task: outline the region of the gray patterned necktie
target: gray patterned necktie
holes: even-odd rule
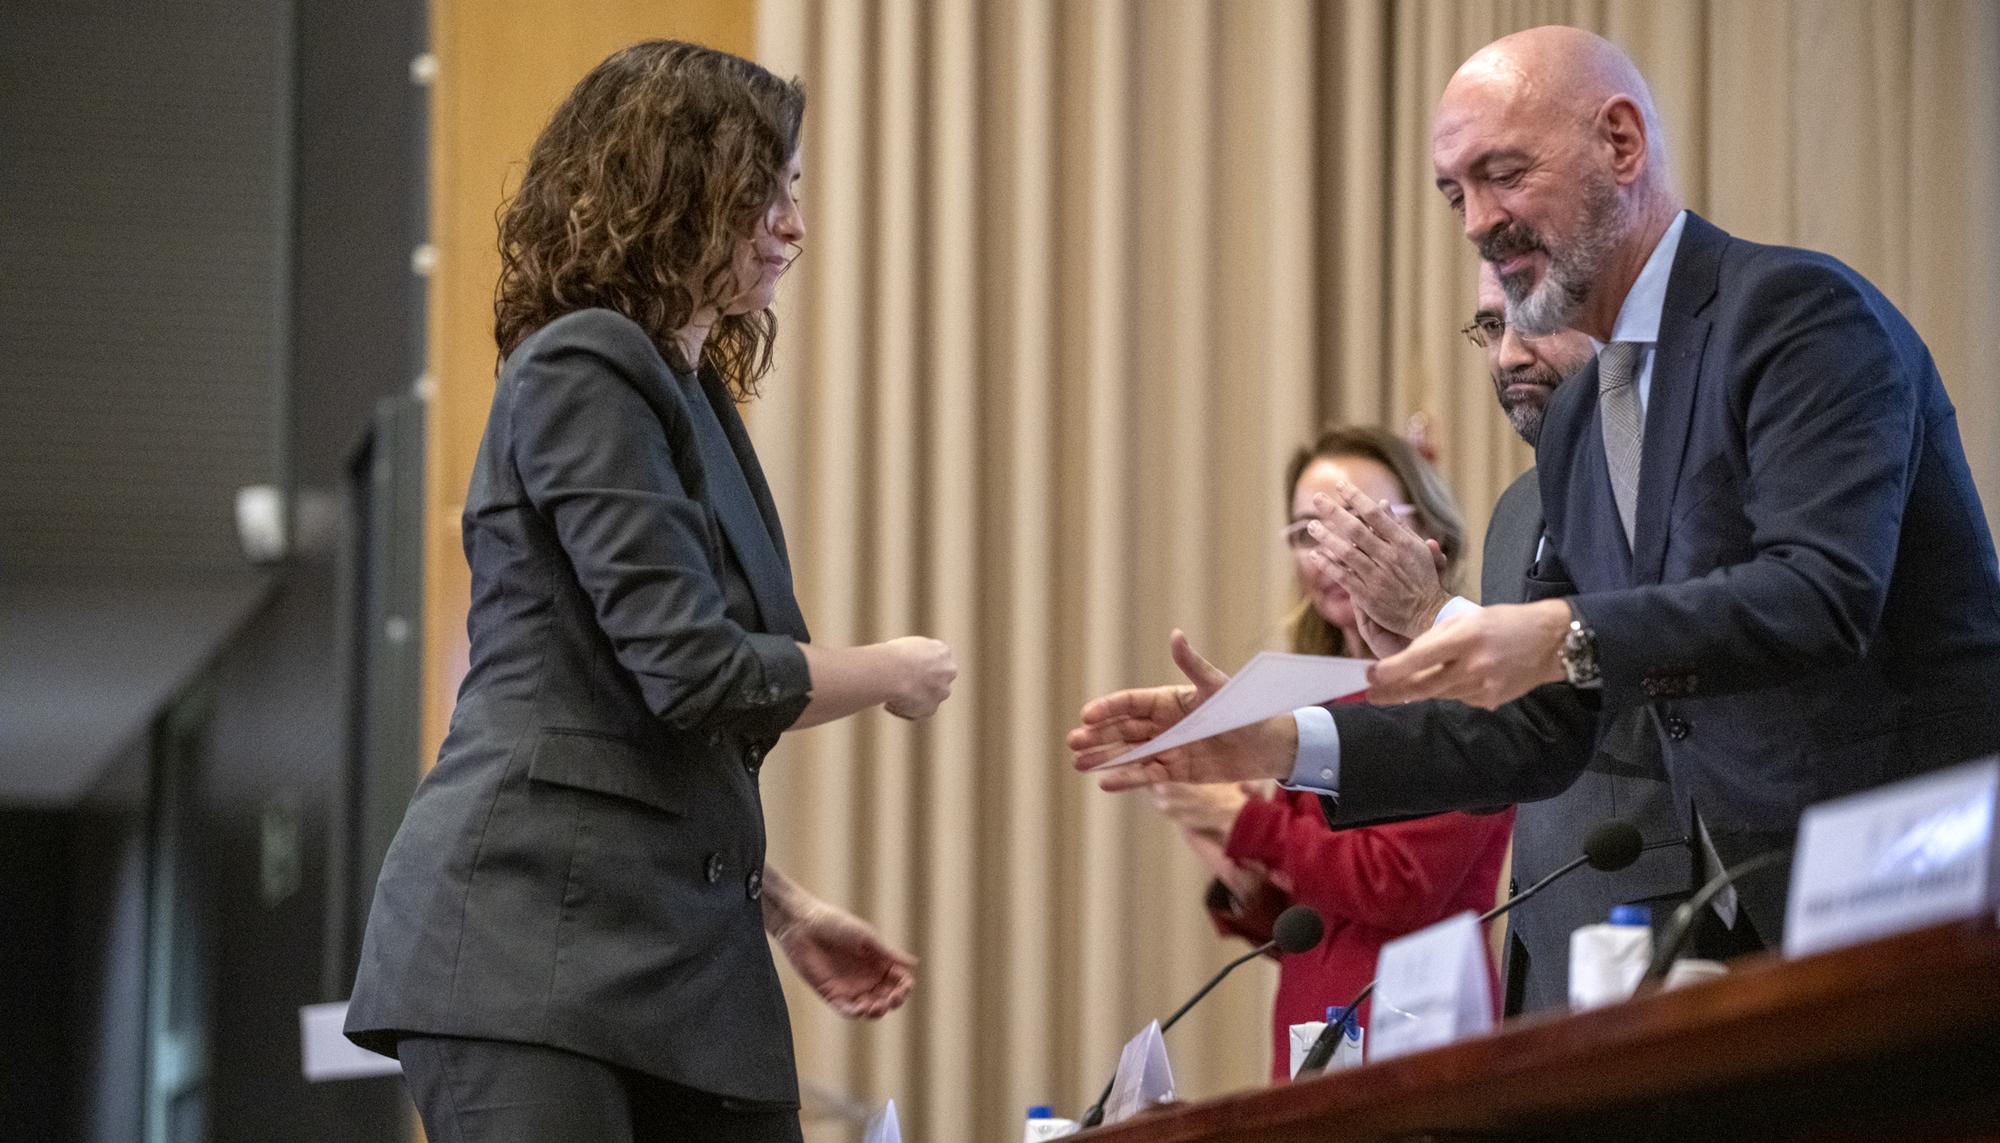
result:
[[[1636,377],[1645,344],[1636,342],[1615,342],[1606,346],[1599,355],[1599,411],[1608,472],[1628,546],[1635,548],[1637,499],[1642,451],[1642,421]]]

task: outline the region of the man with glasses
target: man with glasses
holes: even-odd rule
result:
[[[1551,799],[1520,804],[1514,824],[1513,890],[1536,881],[1580,853],[1586,832],[1603,820],[1617,816],[1633,822],[1648,841],[1679,836],[1653,720],[1641,709],[1621,718],[1608,732],[1589,768],[1569,789]],[[1652,851],[1622,872],[1563,879],[1510,914],[1505,979],[1509,1014],[1561,1007],[1567,1002],[1568,935],[1579,926],[1603,921],[1613,905],[1651,901],[1658,921],[1666,918],[1662,899],[1686,896],[1690,879],[1690,851],[1675,848]],[[1371,621],[1364,629],[1386,634],[1377,654],[1391,654],[1438,620],[1476,606],[1448,594],[1433,574],[1424,544],[1405,529],[1371,530],[1364,519],[1371,507],[1357,489],[1342,502],[1318,505],[1328,573]],[[1539,440],[1544,409],[1558,386],[1589,364],[1595,350],[1587,336],[1569,329],[1536,339],[1523,336],[1505,323],[1505,296],[1491,264],[1481,263],[1477,313],[1461,331],[1484,355],[1500,407],[1517,433],[1532,446]],[[1543,547],[1543,516],[1536,471],[1531,467],[1508,487],[1497,503],[1485,534],[1480,594],[1485,604],[1516,604],[1526,600],[1526,577]],[[1392,566],[1407,570],[1419,589],[1412,591],[1384,574],[1390,563],[1341,561],[1337,556],[1364,538],[1402,550]]]

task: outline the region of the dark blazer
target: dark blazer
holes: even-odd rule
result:
[[[472,572],[470,664],[440,757],[415,794],[378,881],[346,1029],[362,1045],[392,1055],[399,1032],[524,1041],[570,1050],[708,1092],[781,1105],[798,1100],[788,1018],[760,918],[765,843],[757,780],[762,757],[809,699],[804,639],[775,508],[740,419],[719,380],[675,375],[637,324],[604,309],[567,314],[531,336],[503,364],[466,504],[463,541]],[[751,496],[722,497],[715,462],[724,437]],[[705,461],[697,401],[705,401],[721,425]]]
[[[1515,820],[1511,892],[1518,892],[1577,856],[1591,827],[1614,817],[1632,822],[1648,842],[1683,836],[1662,766],[1657,727],[1647,710],[1635,709],[1620,718],[1605,736],[1589,765],[1569,788],[1552,798],[1519,804]],[[1505,976],[1510,1013],[1564,1008],[1568,998],[1567,966],[1570,933],[1582,925],[1603,922],[1614,904],[1653,903],[1656,921],[1665,921],[1671,901],[1691,891],[1691,852],[1677,846],[1648,852],[1627,869],[1610,873],[1581,870],[1558,881],[1508,914]],[[1482,565],[1482,602],[1489,605],[1523,602],[1526,579],[1545,531],[1536,472],[1530,469],[1514,481],[1501,495],[1487,528]]]
[[[1741,241],[1690,215],[1669,279],[1647,412],[1634,553],[1626,551],[1603,462],[1594,364],[1550,400],[1537,465],[1551,550],[1531,575],[1531,596],[1569,595],[1598,636],[1605,684],[1600,694],[1552,684],[1494,713],[1434,702],[1397,711],[1336,709],[1342,755],[1338,822],[1556,794],[1588,763],[1604,715],[1648,705],[1665,731],[1664,764],[1678,800],[1699,812],[1726,863],[1791,842],[1801,810],[1816,802],[2000,749],[2000,570],[1945,390],[1922,340],[1884,296],[1851,269],[1822,254]],[[1766,940],[1780,936],[1786,872],[1781,869],[1740,886],[1745,909]]]

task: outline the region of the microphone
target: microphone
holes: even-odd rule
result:
[[[1670,920],[1661,932],[1661,939],[1641,981],[1641,985],[1656,984],[1664,980],[1679,950],[1686,942],[1699,915],[1715,898],[1741,878],[1769,867],[1790,856],[1791,848],[1782,848],[1754,856],[1722,872],[1705,884],[1688,900],[1677,907]]]
[[[1161,1033],[1165,1033],[1236,968],[1245,963],[1274,951],[1286,954],[1305,952],[1317,946],[1324,936],[1324,922],[1318,911],[1306,905],[1293,905],[1282,911],[1273,923],[1273,939],[1230,961],[1161,1024]],[[1115,1071],[1095,1102],[1088,1108],[1080,1121],[1080,1129],[1093,1128],[1101,1123],[1105,1104],[1115,1083]]]
[[[1594,826],[1586,835],[1580,855],[1559,867],[1528,888],[1496,906],[1477,918],[1476,924],[1483,924],[1502,915],[1531,898],[1565,875],[1586,864],[1601,872],[1614,872],[1630,867],[1645,851],[1687,844],[1683,837],[1647,843],[1634,825],[1622,819],[1607,819]],[[1358,1006],[1371,995],[1376,983],[1372,979],[1347,1004],[1341,1019],[1328,1026],[1315,1041],[1302,1061],[1298,1074],[1302,1076],[1324,1070],[1350,1021],[1358,1021]]]

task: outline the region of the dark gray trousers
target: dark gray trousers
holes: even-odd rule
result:
[[[399,1040],[398,1049],[407,1083],[431,1143],[667,1143],[803,1143],[797,1111],[726,1099],[572,1053],[537,1045],[459,1038],[412,1036]]]

